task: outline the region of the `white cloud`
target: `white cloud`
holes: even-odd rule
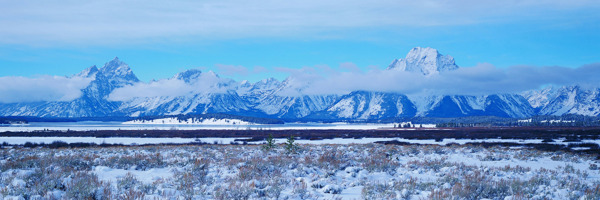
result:
[[[20,77],[11,76],[7,77],[0,77],[0,103],[32,102],[49,101],[70,101],[80,97],[82,93],[81,90],[88,86],[91,80],[87,78],[75,77],[70,78],[59,76],[46,76],[48,75],[34,78]]]
[[[516,66],[507,68],[498,68],[489,64],[480,64],[474,67],[464,67],[454,71],[428,76],[408,72],[389,70],[372,70],[368,72],[341,72],[332,76],[320,76],[307,70],[301,71],[297,70],[291,76],[298,85],[291,88],[301,89],[302,94],[346,94],[353,91],[361,90],[404,93],[408,95],[431,94],[450,94],[473,95],[505,93],[516,93],[539,88],[546,85],[568,85],[577,84],[586,86],[600,87],[600,81],[600,62],[576,68],[554,67]]]
[[[115,89],[109,96],[108,100],[119,101],[124,101],[132,99],[138,97],[142,98],[149,97],[180,96],[184,96],[190,94],[195,90],[191,86],[186,84],[184,81],[176,79],[162,79],[160,80],[147,83],[140,82],[133,85]]]
[[[364,1],[360,0],[338,1],[304,0],[279,1],[269,0],[245,1],[241,0],[225,1],[210,0],[206,1],[120,1],[116,0],[96,1],[53,1],[3,1],[0,11],[0,28],[0,43],[12,43],[34,45],[52,43],[114,44],[162,40],[178,40],[182,38],[239,38],[259,36],[286,36],[317,37],[329,32],[354,28],[371,28],[384,27],[400,29],[413,26],[446,26],[485,23],[503,23],[507,21],[544,20],[571,17],[562,21],[569,21],[573,18],[591,19],[587,16],[581,17],[581,11],[594,11],[600,7],[600,2],[592,0],[575,0],[571,1],[555,0],[544,1],[532,0],[511,0],[507,1],[477,0],[466,0],[454,1],[432,0],[419,1],[401,0],[397,1],[383,0]]]
[[[548,67],[522,66],[515,66],[507,68],[498,68],[490,64],[483,63],[473,67],[463,67],[455,70],[429,76],[401,71],[372,69],[366,72],[355,70],[356,65],[352,63],[343,63],[340,67],[341,72],[324,65],[320,65],[298,69],[279,67],[274,71],[290,74],[286,81],[289,85],[277,94],[285,96],[295,96],[309,94],[345,94],[359,90],[403,93],[409,95],[438,94],[479,95],[505,93],[518,93],[548,85],[557,85],[557,86],[578,84],[584,86],[600,87],[600,63],[591,64],[576,68],[552,66]],[[140,83],[115,90],[110,96],[110,100],[124,101],[139,97],[149,97],[182,96],[209,92],[214,93],[224,93],[231,89],[235,89],[238,83],[230,79],[222,78],[211,72],[203,73],[196,81],[187,84],[183,81],[175,79],[165,79],[148,83]],[[234,68],[243,68],[241,65]]]
[[[340,65],[340,69],[346,70],[354,73],[359,73],[361,71],[359,67],[355,64],[350,62],[344,62],[346,63],[341,63]]]
[[[125,101],[137,98],[168,97],[172,97],[183,96],[202,93],[226,93],[232,84],[236,84],[231,79],[221,78],[212,72],[210,72],[203,73],[196,79],[188,83],[182,80],[173,78],[169,79],[163,79],[147,83],[142,82],[116,89],[109,95],[109,100],[116,101]]]

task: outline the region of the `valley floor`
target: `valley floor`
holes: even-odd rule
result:
[[[283,145],[278,145],[267,151],[262,145],[210,145],[101,147],[56,149],[12,147],[0,149],[0,199],[260,199],[495,199],[600,199],[600,175],[595,157],[567,152],[546,152],[524,147],[514,148],[496,146],[487,148],[469,145],[394,145],[372,144],[302,144],[294,151],[290,151]]]

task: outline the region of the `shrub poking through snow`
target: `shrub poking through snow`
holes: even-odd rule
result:
[[[66,199],[100,199],[96,194],[100,184],[96,175],[84,172],[77,172],[71,179],[71,181],[67,184],[66,193]]]
[[[285,144],[285,148],[287,152],[287,153],[292,154],[296,154],[299,149],[298,145],[294,143],[295,141],[294,136],[292,135],[289,136]]]
[[[272,134],[269,134],[267,138],[266,137],[266,142],[262,147],[264,150],[269,151],[273,150],[275,147],[275,142]]]
[[[600,172],[597,168],[596,157],[568,152],[545,152],[530,148],[516,149],[496,146],[454,145],[449,146],[364,144],[332,145],[305,145],[295,154],[288,154],[286,148],[277,149],[273,142],[268,154],[262,145],[192,145],[120,147],[53,148],[0,148],[0,199],[334,199],[340,197],[354,199],[600,199]]]

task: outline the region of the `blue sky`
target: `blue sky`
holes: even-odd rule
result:
[[[285,78],[288,74],[282,68],[296,69],[326,65],[340,71],[348,70],[340,65],[351,63],[364,72],[373,68],[384,69],[394,58],[403,58],[411,48],[418,46],[437,48],[442,54],[452,55],[460,67],[472,67],[484,62],[499,68],[523,65],[538,67],[557,66],[575,68],[588,64],[600,62],[600,3],[596,1],[577,0],[573,1],[422,1],[276,1],[258,0],[249,4],[245,1],[171,1],[104,1],[100,2],[66,1],[25,2],[3,1],[0,12],[0,77],[13,76],[36,77],[47,75],[72,75],[92,65],[101,66],[116,56],[128,64],[142,81],[167,78],[186,69],[197,68],[214,71],[224,77],[255,81],[268,77]]]

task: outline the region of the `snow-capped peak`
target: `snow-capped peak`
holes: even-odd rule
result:
[[[247,80],[242,80],[240,83],[241,86],[249,86],[252,84]]]
[[[396,59],[389,65],[388,70],[396,70],[414,72],[419,72],[424,75],[428,75],[435,74],[440,72],[454,70],[458,68],[452,56],[439,54],[438,50],[428,47],[424,48],[420,47],[415,47],[408,53],[404,59]]]
[[[96,66],[97,65],[94,65],[88,68],[87,68],[79,73],[73,76],[77,77],[88,78],[95,76],[99,70],[98,69]]]
[[[100,73],[109,78],[119,78],[124,79],[129,81],[138,82],[139,80],[134,74],[133,72],[127,64],[119,60],[117,56],[115,58],[107,63],[101,68],[99,70]]]
[[[134,83],[139,82],[139,80],[127,64],[119,60],[117,56],[115,58],[107,63],[101,68],[98,71],[98,73],[108,80],[111,84],[117,87],[121,87],[125,85],[130,85]]]
[[[208,70],[210,71],[204,73],[204,74],[206,77],[217,78],[221,78],[220,76],[213,71],[212,70]]]
[[[202,74],[201,70],[195,69],[190,69],[179,73],[174,76],[175,79],[183,80],[184,82],[189,83],[193,82],[193,81],[198,79],[201,75]]]

